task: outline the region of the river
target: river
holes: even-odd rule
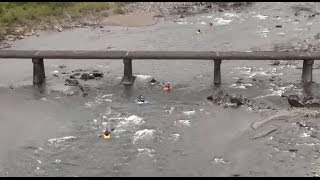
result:
[[[296,69],[302,62],[297,62],[290,65],[271,66],[269,61],[222,61],[222,86],[228,93],[240,93],[249,98],[270,98],[272,109],[266,110],[254,111],[247,107],[233,108],[223,108],[205,99],[212,93],[213,83],[213,61],[133,60],[133,72],[137,77],[133,87],[125,87],[119,84],[123,73],[123,61],[111,60],[44,60],[47,79],[45,91],[41,93],[32,87],[32,60],[14,60],[2,59],[0,69],[0,117],[1,121],[0,134],[0,176],[229,176],[236,172],[246,176],[302,176],[304,171],[275,171],[271,168],[263,174],[250,174],[250,169],[255,169],[258,164],[265,168],[273,167],[273,164],[266,161],[251,161],[259,158],[260,154],[250,155],[248,149],[263,153],[263,148],[251,147],[233,148],[239,138],[249,130],[251,123],[266,116],[275,109],[281,109],[290,106],[279,96],[288,88],[298,86],[301,79],[301,69]],[[271,50],[276,48],[289,46],[317,34],[320,27],[319,18],[309,18],[310,12],[302,11],[297,17],[293,14],[298,7],[305,7],[317,11],[320,7],[319,3],[305,2],[259,2],[241,11],[227,11],[193,16],[171,22],[161,21],[154,25],[143,27],[129,27],[82,28],[57,32],[41,32],[39,37],[30,37],[14,42],[11,49],[70,50],[157,50],[238,51]],[[80,82],[92,86],[87,97],[75,96],[65,96],[61,92],[68,89],[64,84],[64,77],[56,77],[52,75],[55,71],[69,72],[80,68],[85,69],[98,69],[106,75],[99,81]],[[161,82],[170,82],[174,90],[165,94],[159,86],[151,86],[147,83],[152,77]],[[105,140],[98,137],[106,126],[116,127],[111,139]],[[136,105],[135,100],[141,93],[149,103]],[[314,70],[314,81],[320,82],[319,70]],[[235,84],[239,77],[243,78],[243,84]],[[252,77],[259,77],[262,81],[252,81]],[[196,29],[201,29],[203,34],[197,34]],[[275,81],[268,81],[273,76],[277,76]],[[224,157],[226,152],[235,156]],[[213,22],[213,28],[208,25],[209,21]],[[57,66],[67,65],[63,70]],[[277,29],[276,25],[283,26]]]

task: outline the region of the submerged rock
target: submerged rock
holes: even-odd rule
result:
[[[65,81],[65,85],[71,86],[75,86],[79,85],[79,84],[78,80],[72,79],[66,79]]]
[[[231,103],[236,104],[238,106],[239,106],[244,104],[244,98],[243,100],[242,95],[238,94],[231,94],[229,99]]]
[[[95,78],[99,77],[103,77],[104,74],[103,73],[96,70],[93,71],[89,74],[92,74]]]
[[[80,78],[81,79],[86,81],[86,80],[90,79],[94,79],[94,78],[93,74],[83,73]]]
[[[299,96],[297,95],[289,95],[288,99],[288,103],[292,106],[295,107],[304,107],[305,106],[300,100]]]

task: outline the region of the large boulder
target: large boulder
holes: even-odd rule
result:
[[[241,94],[231,94],[229,98],[230,102],[237,105],[238,106],[245,104],[244,103],[244,99],[243,99]]]
[[[288,102],[291,106],[296,107],[304,107],[305,105],[301,101],[298,95],[289,95],[288,98]]]

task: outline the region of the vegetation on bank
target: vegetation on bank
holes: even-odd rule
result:
[[[0,2],[0,37],[2,37],[8,33],[13,26],[20,25],[31,24],[42,21],[47,22],[51,22],[54,20],[60,19],[67,16],[71,17],[75,17],[83,14],[89,12],[99,12],[105,10],[113,9],[113,13],[118,14],[124,14],[122,7],[126,4],[122,2],[58,2]]]

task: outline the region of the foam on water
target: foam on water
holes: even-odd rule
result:
[[[149,75],[135,75],[137,79],[144,80],[150,79],[153,77]]]
[[[133,143],[135,144],[139,141],[152,140],[154,137],[155,130],[153,129],[145,129],[143,130],[138,131],[134,134],[133,139]]]
[[[267,19],[268,17],[269,16],[258,14],[254,16],[252,16],[260,19]]]
[[[238,17],[240,16],[234,13],[224,13],[224,16],[229,17]]]
[[[188,24],[188,22],[177,22],[177,24]]]
[[[131,115],[133,116],[130,116],[126,118],[125,118],[121,121],[120,121],[116,127],[118,128],[130,126],[142,125],[142,124],[146,122],[143,120],[144,119],[135,115]]]
[[[145,148],[141,148],[141,150],[139,147],[138,152],[139,152],[138,156],[142,155],[146,155],[150,157],[151,157],[155,156],[153,155],[155,151],[154,149]]]
[[[225,164],[230,162],[224,160],[224,159],[220,157],[217,157],[214,159],[215,163],[221,164]]]
[[[54,138],[47,140],[51,143],[58,143],[63,142],[70,139],[75,139],[78,137],[72,136],[65,136],[67,137],[58,138]]]
[[[221,18],[216,18],[213,20],[217,21],[216,24],[219,25],[226,25],[230,24],[231,21],[232,23],[232,20],[229,20]]]
[[[104,95],[100,94],[92,101],[86,102],[85,105],[87,108],[93,108],[98,105],[102,104],[104,102],[112,102],[112,100],[105,97],[112,97],[112,94],[106,94]]]
[[[173,107],[171,107],[170,110],[164,110],[164,112],[166,112],[170,114],[172,113],[175,108]]]
[[[190,126],[191,122],[190,124],[190,120],[178,120],[174,122],[174,125],[179,125]]]
[[[106,94],[102,96],[102,98],[109,97],[113,96],[113,94]]]
[[[183,111],[183,114],[188,116],[196,113],[195,112],[194,110],[190,111]]]
[[[180,134],[171,134],[169,138],[170,139],[174,140],[172,141],[176,141],[180,138]]]
[[[230,87],[233,88],[242,89],[246,89],[246,87],[244,85],[240,84],[231,84]]]

